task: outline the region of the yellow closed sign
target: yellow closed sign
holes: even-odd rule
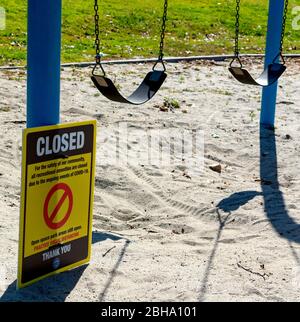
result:
[[[88,121],[79,123],[63,124],[24,130],[23,137],[22,183],[20,229],[18,284],[19,288],[29,285],[36,281],[46,277],[78,266],[88,262],[90,258],[94,185],[96,121]]]

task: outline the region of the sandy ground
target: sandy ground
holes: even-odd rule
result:
[[[288,61],[288,70],[280,82],[277,112],[276,132],[259,129],[260,89],[241,85],[232,79],[226,68],[226,63],[185,63],[168,65],[168,78],[162,89],[151,102],[139,107],[111,103],[97,93],[89,78],[90,69],[65,69],[62,73],[62,122],[98,119],[98,146],[93,227],[92,261],[89,265],[49,278],[21,291],[16,291],[20,185],[21,136],[25,123],[26,84],[24,72],[0,72],[0,251],[1,274],[0,293],[1,301],[257,301],[298,301],[300,297],[300,224],[299,205],[300,195],[299,146],[300,126],[300,62]],[[121,122],[136,130],[171,128],[204,131],[204,167],[195,168],[177,164],[159,167],[147,164],[102,164],[101,133],[117,126]],[[150,67],[143,65],[107,67],[124,89],[131,88]],[[158,106],[162,106],[165,97],[178,100],[180,108],[163,112]],[[222,173],[212,171],[210,167],[221,164]],[[261,64],[250,65],[257,74]]]

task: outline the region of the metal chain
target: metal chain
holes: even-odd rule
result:
[[[164,11],[162,20],[161,35],[160,40],[159,55],[158,60],[161,61],[163,60],[164,54],[164,43],[166,27],[167,18],[168,10],[168,0],[165,0],[164,3]]]
[[[230,65],[232,65],[232,64],[235,59],[239,59],[238,60],[241,65],[242,66],[241,62],[239,58],[239,45],[240,21],[240,4],[241,0],[236,0],[236,13],[235,34],[235,41],[234,56],[233,60]],[[284,59],[282,55],[283,51],[284,38],[285,34],[287,16],[288,10],[289,0],[285,0],[284,14],[283,15],[282,28],[280,44],[280,49],[279,54],[275,57],[274,62],[280,55],[283,60],[284,63]]]
[[[282,28],[280,44],[280,54],[282,57],[283,50],[284,40],[285,34],[286,24],[288,9],[289,1],[287,0],[285,0],[284,14],[283,15]]]
[[[97,65],[101,65],[100,66],[105,76],[105,73],[101,64],[100,40],[99,16],[99,9],[98,0],[95,0],[94,8],[95,12],[95,42],[96,58],[95,56],[96,61],[96,65],[93,72],[95,71]],[[161,62],[163,61],[164,53],[164,43],[166,27],[167,18],[168,10],[168,0],[164,0],[164,10],[162,22],[161,32],[160,43],[158,61]]]
[[[236,0],[236,14],[235,31],[235,45],[234,52],[235,58],[238,58],[239,56],[239,41],[240,23],[240,1],[242,0]]]
[[[99,19],[99,11],[98,0],[95,0],[94,8],[95,12],[95,42],[96,58],[96,64],[100,64],[101,62],[100,42],[100,36]]]

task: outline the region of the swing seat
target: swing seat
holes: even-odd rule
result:
[[[135,91],[127,98],[122,95],[118,90],[112,81],[108,78],[104,76],[97,75],[93,75],[91,78],[94,84],[101,93],[107,98],[112,101],[122,103],[126,103],[134,105],[140,105],[145,103],[149,101],[155,95],[162,85],[167,77],[167,74],[163,71],[154,70],[148,73],[143,81]]]
[[[269,65],[257,79],[254,79],[247,70],[242,68],[243,67],[230,67],[229,70],[234,77],[240,82],[244,84],[259,86],[266,87],[271,85],[275,83],[279,79],[286,69],[286,66],[282,64],[278,63],[273,63]]]

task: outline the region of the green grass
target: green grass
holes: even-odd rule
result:
[[[169,13],[165,49],[166,55],[178,56],[216,54],[228,54],[232,53],[235,17],[235,0],[171,0],[169,4]],[[159,35],[163,5],[163,0],[101,0],[100,16],[102,35],[102,46],[101,51],[106,54],[108,59],[135,57],[153,57],[157,55],[159,43]],[[63,0],[63,33],[62,56],[63,62],[78,61],[91,61],[94,56],[93,42],[94,44],[93,0]],[[0,65],[13,64],[24,64],[26,60],[26,12],[27,1],[21,0],[1,0],[1,6],[5,8],[7,13],[7,29],[0,32]],[[242,51],[246,53],[264,53],[268,0],[243,0],[242,4],[241,17],[241,43]],[[291,10],[296,4],[297,0],[291,0],[290,5],[285,44],[285,51],[291,53],[300,53],[300,31],[292,30],[292,21],[295,17],[291,15]]]

